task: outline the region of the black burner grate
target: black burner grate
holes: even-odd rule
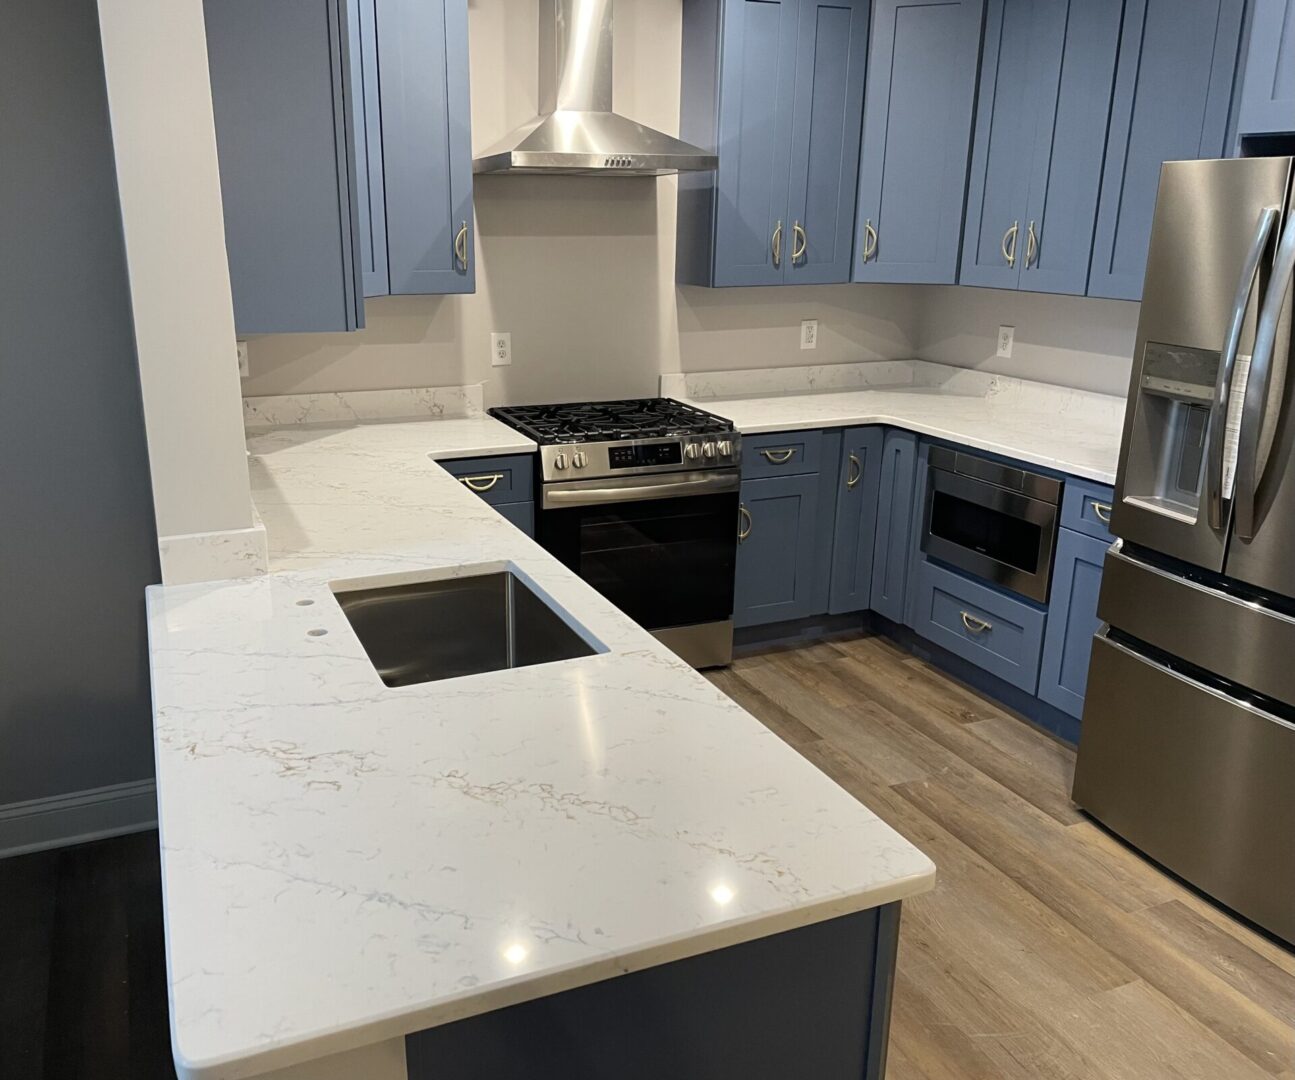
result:
[[[489,410],[492,415],[542,444],[615,441],[725,433],[733,430],[733,423],[721,417],[668,398],[652,398],[600,402],[498,407]]]

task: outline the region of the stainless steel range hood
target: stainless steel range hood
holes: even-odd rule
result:
[[[539,116],[517,129],[473,161],[475,173],[494,173],[650,176],[717,168],[717,156],[612,112],[613,37],[611,0],[540,0]]]

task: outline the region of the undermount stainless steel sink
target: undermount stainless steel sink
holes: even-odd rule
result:
[[[379,675],[388,686],[398,687],[472,674],[514,668],[592,655],[597,652],[518,576],[507,570],[439,580],[335,592],[336,598]]]

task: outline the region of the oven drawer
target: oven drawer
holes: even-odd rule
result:
[[[919,635],[1031,694],[1036,691],[1046,612],[970,580],[924,559],[919,566],[912,627]]]
[[[440,465],[487,502],[493,504],[504,504],[530,501],[533,497],[534,455],[504,455],[505,456],[456,459],[439,461]]]
[[[749,479],[766,476],[811,473],[820,471],[822,440],[822,431],[810,430],[744,436],[742,442],[742,478]]]
[[[1061,519],[1061,526],[1092,536],[1109,543],[1115,538],[1108,527],[1114,495],[1110,488],[1087,480],[1067,478],[1064,483]]]

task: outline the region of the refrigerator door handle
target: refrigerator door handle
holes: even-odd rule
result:
[[[1258,459],[1261,428],[1267,405],[1273,358],[1281,313],[1295,267],[1295,212],[1288,215],[1274,260],[1273,271],[1260,311],[1243,408],[1239,441],[1235,494],[1236,536],[1246,540],[1253,539],[1255,532],[1257,491],[1261,477]]]
[[[1223,481],[1225,449],[1227,443],[1226,430],[1234,368],[1251,296],[1258,276],[1259,265],[1280,211],[1276,205],[1261,209],[1255,233],[1244,261],[1221,357],[1219,372],[1209,421],[1210,445],[1208,449],[1207,500],[1210,527],[1216,530],[1225,527]]]

